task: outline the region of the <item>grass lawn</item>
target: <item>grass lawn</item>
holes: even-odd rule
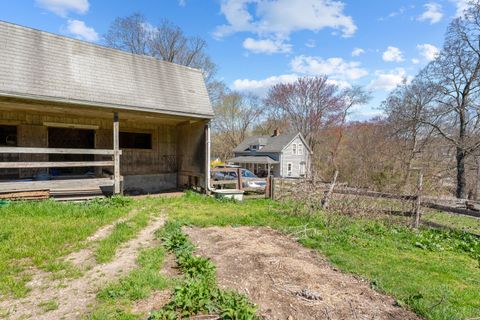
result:
[[[74,272],[68,264],[62,263],[60,258],[86,245],[82,242],[102,225],[109,224],[135,208],[139,211],[123,224],[117,225],[109,236],[97,244],[96,258],[100,261],[110,261],[118,246],[134,236],[147,224],[149,213],[163,211],[168,213],[170,219],[181,223],[202,226],[250,225],[255,226],[269,226],[293,235],[304,245],[318,250],[340,269],[356,274],[370,280],[372,287],[395,297],[398,302],[428,319],[475,319],[480,317],[480,239],[465,233],[425,228],[415,231],[400,223],[401,219],[388,217],[383,220],[334,215],[321,212],[311,215],[294,214],[293,206],[263,199],[249,200],[242,203],[220,201],[188,192],[183,198],[148,198],[140,200],[127,201],[123,198],[77,204],[48,201],[38,202],[19,202],[0,207],[0,295],[24,296],[27,291],[25,285],[29,278],[28,268],[37,268],[63,275],[67,272]],[[158,274],[164,255],[163,248],[154,247],[141,252],[138,258],[139,267],[125,277],[101,290],[98,295],[98,307],[90,314],[89,319],[134,319],[139,318],[128,311],[133,302],[146,298],[151,292],[171,286],[171,282]],[[424,218],[443,224],[447,222],[456,227],[468,227],[470,231],[478,229],[477,220],[427,213]],[[57,307],[56,301],[49,301],[42,307],[47,311]]]
[[[60,203],[53,201],[27,202],[14,202],[0,207],[0,295],[11,295],[18,297],[25,295],[27,291],[25,285],[30,279],[28,269],[33,267],[55,272],[65,272],[76,273],[67,263],[58,262],[58,258],[78,249],[82,246],[82,241],[97,230],[100,226],[108,224],[125,215],[131,208],[131,201],[127,202],[122,198],[113,198],[109,200],[84,203]]]
[[[425,221],[443,225],[452,228],[480,235],[480,218],[471,217],[469,216],[450,214],[444,212],[436,211],[427,211],[422,216],[422,220]]]
[[[343,216],[328,215],[320,212],[313,216],[293,215],[289,206],[266,200],[253,200],[242,203],[219,201],[193,194],[188,194],[184,198],[150,199],[159,206],[168,208],[169,218],[188,224],[203,226],[245,225],[270,226],[296,235],[301,243],[309,247],[317,249],[328,257],[330,261],[342,270],[363,276],[371,281],[372,287],[395,297],[400,304],[407,306],[428,319],[467,319],[480,317],[480,240],[465,234],[424,228],[418,231],[388,221],[361,219]]]
[[[164,289],[172,285],[172,281],[166,278],[159,273],[163,263],[165,252],[160,245],[157,247],[146,249],[140,252],[137,261],[139,267],[117,281],[109,284],[97,294],[98,303],[92,312],[85,317],[85,319],[92,320],[109,320],[120,319],[124,320],[131,319],[144,319],[145,315],[132,314],[130,310],[134,302],[148,297],[152,291]]]

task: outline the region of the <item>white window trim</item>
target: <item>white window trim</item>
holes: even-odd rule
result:
[[[292,153],[293,155],[297,155],[297,145],[298,144],[294,143],[292,145]]]
[[[291,176],[292,174],[293,164],[291,162],[287,162],[287,176]]]
[[[303,155],[303,144],[299,143],[297,146],[297,154],[299,155]]]

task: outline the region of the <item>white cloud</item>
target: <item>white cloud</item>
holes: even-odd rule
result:
[[[360,56],[360,55],[365,53],[365,50],[361,48],[354,48],[351,54],[353,57]]]
[[[265,97],[267,94],[270,88],[277,84],[284,83],[292,83],[302,76],[301,75],[295,74],[283,74],[285,75],[273,76],[260,80],[242,79],[238,79],[233,82],[232,89],[234,90],[253,93],[261,97]],[[338,86],[340,88],[349,88],[352,86],[346,81],[340,80],[328,79],[327,83]]]
[[[397,47],[389,46],[385,52],[384,50],[382,57],[384,61],[389,62],[400,62],[404,61],[403,55],[402,51],[398,48]]]
[[[442,7],[440,4],[433,2],[429,2],[431,3],[426,3],[424,6],[425,10],[417,19],[420,21],[427,21],[431,23],[429,24],[434,24],[440,22],[443,17]]]
[[[465,10],[467,10],[468,9],[470,0],[450,0],[456,7],[456,17],[459,17],[464,15]]]
[[[178,0],[178,2],[179,6],[184,7],[186,6],[186,0]]]
[[[436,46],[427,43],[423,44],[417,45],[417,49],[419,50],[420,54],[425,60],[430,61],[434,60],[436,57],[440,52],[440,51]]]
[[[36,2],[39,6],[56,14],[60,16],[65,17],[71,12],[79,14],[85,14],[89,9],[89,0],[36,0]]]
[[[246,38],[243,43],[243,47],[248,50],[254,53],[264,53],[268,54],[279,53],[287,53],[291,51],[292,45],[284,42],[281,40],[264,39],[260,40],[256,40],[252,38]]]
[[[265,79],[260,80],[240,79],[235,80],[233,84],[232,89],[240,91],[246,91],[255,93],[260,96],[265,96],[269,89],[273,86],[280,83],[291,83],[297,80],[299,76],[295,74],[286,74],[284,75],[276,76],[272,76]]]
[[[414,64],[419,64],[420,62],[420,60],[415,58],[414,58],[410,61]]]
[[[318,57],[306,56],[302,55],[294,58],[290,63],[293,71],[299,73],[309,75],[326,75],[335,80],[355,80],[368,75],[368,71],[366,69],[362,68],[360,62],[348,62],[338,57],[336,57],[325,59]]]
[[[374,90],[390,91],[394,89],[397,85],[401,84],[403,80],[411,81],[411,77],[407,75],[404,68],[396,68],[388,72],[382,71],[376,71],[375,75],[377,76],[371,81],[368,87],[369,89]]]
[[[84,40],[95,42],[99,40],[99,36],[97,32],[91,27],[86,26],[84,22],[79,20],[70,19],[68,20],[67,31],[70,33],[74,35],[78,38]]]
[[[344,15],[344,3],[340,1],[330,0],[305,0],[301,1],[281,0],[264,1],[260,0],[222,0],[221,5],[221,11],[227,20],[227,24],[218,26],[214,34],[217,37],[221,37],[238,32],[250,32],[264,36],[270,35],[274,35],[278,38],[284,38],[293,32],[303,30],[318,31],[325,28],[332,28],[341,31],[344,37],[348,37],[353,35],[357,28],[351,16]]]

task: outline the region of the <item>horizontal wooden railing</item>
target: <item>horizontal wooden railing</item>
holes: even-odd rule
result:
[[[29,154],[79,154],[102,155],[109,155],[114,156],[114,150],[108,149],[85,149],[63,148],[46,148],[24,147],[0,147],[0,153],[6,153]],[[121,154],[121,150],[119,150],[119,154]]]
[[[122,179],[119,173],[119,158],[122,153],[121,150],[101,149],[85,149],[63,148],[47,148],[25,147],[0,147],[0,154],[53,154],[86,155],[96,155],[111,156],[112,160],[82,161],[30,161],[0,162],[0,169],[4,169],[15,168],[19,169],[34,168],[58,168],[81,167],[113,167],[116,174],[113,175],[113,183],[118,185]],[[19,182],[20,187],[24,182]],[[116,188],[116,194],[118,189]]]
[[[0,162],[0,169],[11,168],[54,168],[77,167],[113,167],[115,164],[113,159],[110,161],[63,161],[53,162],[41,161],[31,162],[33,161],[25,162],[18,161],[16,162]],[[78,155],[82,154],[89,155],[98,155],[115,156],[115,150],[103,149],[84,149],[62,148],[44,148],[22,147],[0,147],[0,154],[4,153],[17,154],[74,154]],[[121,152],[122,151],[118,151],[120,156]]]

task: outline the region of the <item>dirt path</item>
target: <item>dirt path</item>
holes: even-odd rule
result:
[[[373,319],[389,319],[408,320],[419,319],[416,315],[397,306],[392,298],[381,294],[370,288],[367,282],[350,275],[339,272],[315,252],[304,247],[282,234],[269,228],[252,228],[248,227],[232,228],[211,227],[213,228],[188,228],[184,229],[198,249],[198,254],[210,257],[217,266],[218,285],[222,288],[231,288],[248,295],[251,300],[259,306],[261,316],[265,319],[299,320],[308,319],[350,319],[354,320]]]
[[[105,264],[97,264],[84,273],[81,277],[71,280],[62,282],[58,281],[51,281],[46,273],[42,274],[37,274],[34,281],[28,284],[32,289],[25,298],[0,302],[0,310],[8,310],[8,319],[76,319],[85,313],[90,305],[95,302],[95,297],[98,290],[107,283],[127,273],[136,267],[136,261],[137,255],[140,249],[151,246],[155,241],[155,237],[154,232],[163,226],[165,217],[161,217],[154,217],[147,227],[141,230],[137,236],[118,249],[113,261]],[[40,305],[47,301],[56,301],[59,307],[52,311],[46,312]]]
[[[104,226],[100,228],[92,235],[88,237],[85,241],[87,245],[86,247],[80,250],[71,253],[63,258],[62,260],[71,263],[82,270],[86,270],[92,267],[96,264],[94,253],[96,246],[96,242],[106,238],[111,234],[114,229],[116,225],[127,221],[138,213],[139,211],[145,209],[143,208],[139,209],[135,208],[128,213],[128,215],[117,220],[113,223]]]

